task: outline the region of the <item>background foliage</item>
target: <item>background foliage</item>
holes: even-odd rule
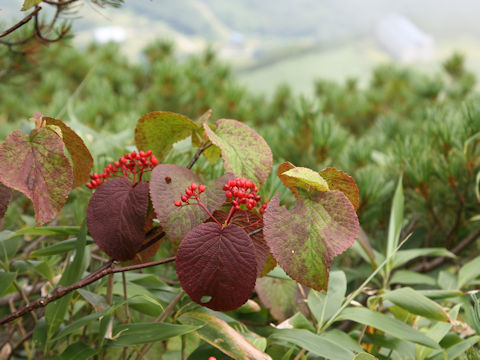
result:
[[[173,265],[146,269],[141,273],[125,273],[130,313],[125,312],[121,275],[114,276],[113,307],[107,307],[106,280],[97,281],[56,304],[67,309],[64,317],[49,311],[37,319],[27,316],[15,325],[24,329],[0,331],[0,344],[6,344],[13,333],[17,342],[28,335],[15,354],[29,357],[68,358],[73,352],[116,359],[128,345],[137,355],[147,351],[139,342],[149,328],[166,337],[148,338],[156,343],[144,358],[177,358],[182,350],[192,359],[205,359],[212,355],[243,359],[260,348],[274,359],[303,358],[350,358],[364,350],[382,359],[425,358],[478,358],[476,347],[480,333],[480,316],[476,292],[480,273],[478,237],[480,106],[473,75],[465,68],[462,56],[454,55],[445,61],[443,72],[429,77],[409,69],[386,65],[376,69],[367,88],[359,88],[354,78],[342,84],[316,80],[314,98],[297,97],[286,85],[279,87],[272,97],[254,95],[238,84],[229,67],[217,60],[213,51],[178,60],[172,44],[160,41],[149,46],[141,64],[129,64],[114,45],[89,47],[84,53],[63,42],[37,49],[36,56],[19,61],[17,71],[6,75],[0,84],[0,136],[2,140],[15,128],[30,129],[28,119],[36,111],[62,119],[81,135],[94,157],[95,172],[133,148],[133,130],[138,117],[153,110],[175,111],[196,120],[211,108],[215,119],[237,119],[255,128],[271,146],[275,165],[284,161],[318,170],[333,165],[354,177],[361,193],[358,211],[363,234],[353,248],[335,260],[327,294],[299,287],[277,268],[269,276],[257,280],[256,296],[239,310],[223,314],[198,308],[180,292]],[[84,187],[73,190],[68,203],[50,229],[35,229],[32,205],[17,193],[1,223],[0,242],[1,280],[0,316],[12,311],[7,299],[20,291],[32,299],[66,280],[61,273],[84,274],[99,266],[105,256],[79,228],[91,192]],[[164,162],[185,166],[193,156],[187,140],[177,143]],[[135,326],[113,341],[105,337],[107,320],[114,315],[119,327],[114,334],[120,334],[122,323],[131,317]],[[198,173],[213,178],[222,174],[221,161],[211,164],[202,158],[195,167]],[[281,181],[272,173],[261,193],[267,200],[280,190]],[[172,249],[164,242],[154,259],[170,256]],[[282,189],[281,202],[293,207],[295,197]],[[12,306],[19,307],[24,300],[17,296]],[[172,302],[175,306],[171,312],[163,311]],[[243,343],[243,339],[256,346],[253,350]],[[397,246],[408,236],[406,243],[397,252]],[[66,261],[73,250],[75,261]],[[217,338],[225,339],[220,347]]]

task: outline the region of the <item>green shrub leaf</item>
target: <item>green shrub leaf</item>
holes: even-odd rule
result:
[[[364,308],[348,308],[343,310],[337,318],[336,321],[345,320],[349,320],[373,327],[384,332],[400,339],[401,339],[436,349],[440,348],[439,347],[438,343],[417,330],[409,326],[403,322],[394,318],[387,316],[387,315]]]
[[[191,135],[193,130],[199,129],[198,125],[186,116],[171,112],[159,111],[144,114],[138,121],[135,130],[135,143],[138,149],[146,151],[151,150],[157,159],[161,162],[168,154],[172,148],[173,144]]]
[[[264,184],[271,170],[273,163],[273,156],[270,148],[263,138],[256,132],[246,125],[235,120],[225,119],[221,119],[216,122],[217,127],[214,132],[207,124],[204,124],[205,131],[209,139],[217,146],[221,149],[225,170],[239,177],[244,177],[254,182],[259,188]]]
[[[388,300],[413,314],[422,316],[431,319],[441,321],[448,321],[448,318],[445,312],[440,305],[420,293],[409,287],[402,288],[387,292],[382,295],[384,299]]]

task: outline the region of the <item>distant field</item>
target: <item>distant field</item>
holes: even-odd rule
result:
[[[383,63],[392,61],[386,54],[379,50],[372,41],[361,41],[341,46],[327,51],[323,50],[315,51],[282,60],[270,65],[249,71],[237,71],[240,82],[252,90],[268,94],[272,94],[275,89],[279,84],[288,83],[294,91],[308,95],[312,94],[314,81],[319,78],[342,82],[349,78],[357,78],[361,86],[366,85],[370,78],[373,68]],[[480,80],[480,41],[474,38],[465,37],[454,40],[446,40],[438,44],[436,48],[436,59],[431,62],[411,64],[419,70],[428,73],[441,71],[441,63],[454,52],[458,51],[466,56],[467,68],[472,71]]]

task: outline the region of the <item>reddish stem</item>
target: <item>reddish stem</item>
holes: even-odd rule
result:
[[[212,215],[210,211],[206,208],[198,197],[198,196],[194,198],[197,200],[197,204],[213,219],[221,228],[222,226],[222,224]]]
[[[233,215],[234,214],[236,209],[235,206],[232,206],[225,222],[226,225],[228,225]]]

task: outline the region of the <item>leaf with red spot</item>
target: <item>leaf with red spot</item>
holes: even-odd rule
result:
[[[256,270],[257,265],[255,255],[255,249],[251,239],[243,229],[234,224],[230,224],[223,228],[214,222],[207,222],[193,228],[185,237],[179,247],[176,260],[176,271],[182,286],[192,300],[213,310],[224,311],[234,310],[246,302],[254,289],[257,271]]]
[[[55,126],[60,128],[63,141],[69,153],[73,163],[74,187],[77,187],[85,184],[90,180],[89,175],[93,167],[93,157],[81,138],[69,127],[61,120],[49,117],[42,117],[42,120],[46,122],[47,126]]]
[[[256,132],[246,125],[235,120],[227,119],[221,119],[216,122],[216,128],[214,132],[207,124],[204,124],[205,131],[210,141],[221,149],[222,157],[224,161],[224,167],[226,171],[234,174],[239,177],[244,177],[254,182],[257,186],[261,187],[265,182],[271,170],[273,162],[272,152],[265,140]]]
[[[132,185],[128,180],[121,178],[116,178],[103,183],[95,192],[90,200],[87,210],[87,226],[96,244],[112,258],[121,261],[125,261],[134,258],[138,250],[141,246],[144,240],[144,228],[146,220],[146,215],[148,207],[148,183],[142,182]]]
[[[13,193],[12,189],[0,183],[0,220],[4,216],[6,212],[11,198]]]
[[[280,265],[290,277],[307,286],[319,290],[326,290],[328,285],[328,275],[333,258],[348,249],[353,243],[359,232],[359,224],[353,205],[343,193],[337,190],[329,191],[310,194],[304,191],[299,191],[299,197],[295,209],[289,210],[281,206],[278,194],[270,201],[264,216],[264,234],[266,242],[270,246],[273,255]]]
[[[21,192],[33,201],[36,222],[42,224],[52,220],[62,208],[66,202],[72,186],[73,174],[70,163],[64,152],[64,143],[57,134],[44,128],[32,130],[30,134],[25,134],[20,130],[14,130],[0,147],[0,181],[6,186]]]
[[[201,127],[186,116],[171,112],[161,111],[155,111],[143,115],[138,121],[135,131],[135,144],[139,150],[152,150],[157,159],[160,161],[164,159],[172,149],[173,144],[191,135],[193,130],[197,130]]]
[[[354,179],[350,176],[342,171],[335,168],[330,167],[322,170],[319,173],[326,181],[330,190],[337,190],[341,191],[345,194],[352,204],[357,211],[359,204],[359,190],[356,184]]]
[[[243,228],[248,234],[263,227],[263,223],[259,217],[252,213],[240,211],[236,211],[231,218],[230,223],[235,224]],[[257,264],[257,277],[261,274],[264,269],[267,259],[270,253],[270,249],[264,239],[263,232],[260,232],[250,236],[255,247],[255,251]],[[228,214],[224,211],[215,211],[213,215],[222,224],[226,221]]]
[[[152,172],[150,184],[150,193],[153,205],[158,219],[165,231],[169,239],[177,246],[186,234],[194,227],[202,223],[208,218],[208,214],[198,205],[192,205],[181,207],[175,207],[174,201],[179,200],[186,189],[193,182],[199,184],[201,181],[198,175],[188,169],[176,165],[166,164],[161,164],[156,166]],[[215,182],[216,186],[207,186],[206,192],[201,194],[200,198],[202,202],[211,212],[220,207],[221,203],[225,201],[225,194],[220,185]],[[226,180],[222,176],[219,181],[223,184]]]

